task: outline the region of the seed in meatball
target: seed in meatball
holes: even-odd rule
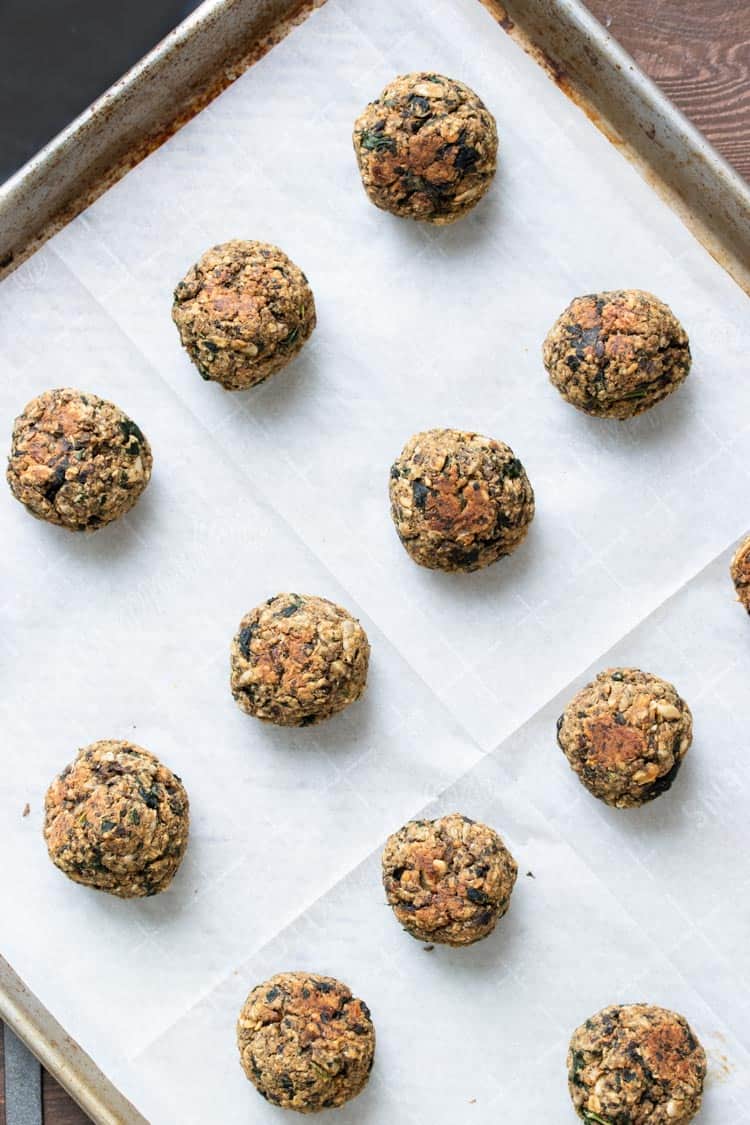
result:
[[[738,600],[749,614],[750,612],[750,536],[747,536],[739,545],[731,561],[730,570]]]
[[[382,857],[383,881],[387,898],[399,922],[410,935],[421,941],[458,946],[469,945],[487,936],[507,910],[517,875],[517,864],[500,837],[493,829],[459,814],[452,814],[433,821],[417,820],[408,823],[388,838]]]
[[[295,357],[311,334],[316,324],[315,302],[306,276],[283,251],[271,244],[255,241],[233,240],[207,250],[175,289],[172,315],[183,345],[204,380],[217,382],[229,390],[245,389],[260,383],[283,368]]]
[[[558,743],[582,783],[595,797],[616,808],[638,807],[659,796],[671,787],[692,741],[692,717],[689,707],[669,682],[634,668],[615,668],[603,671],[571,700],[558,721]]]
[[[272,1104],[306,1114],[340,1106],[359,1094],[367,1083],[374,1060],[375,1032],[367,1004],[353,996],[349,988],[334,978],[302,972],[289,972],[275,975],[251,991],[241,1011],[237,1027],[237,1039],[243,1071],[262,1096]]]
[[[569,1092],[578,1116],[585,1121],[602,1125],[687,1125],[700,1109],[707,1066],[705,1052],[684,1017],[666,1009],[646,1004],[609,1006],[585,1021],[572,1035],[567,1058]]]
[[[692,362],[687,334],[669,307],[650,293],[638,290],[620,290],[582,296],[574,299],[554,324],[544,341],[543,360],[552,383],[569,403],[587,414],[623,420],[646,411],[673,392],[687,377]]]
[[[105,740],[86,746],[52,783],[46,795],[44,835],[51,860],[69,879],[123,898],[150,896],[165,890],[173,879],[187,848],[189,825],[189,801],[180,779],[151,753],[127,741]]]
[[[444,225],[453,222],[469,212],[488,190],[496,171],[498,143],[495,119],[480,99],[468,86],[438,74],[421,72],[395,78],[355,121],[353,143],[362,181],[368,197],[377,207],[402,217]]]
[[[367,636],[359,621],[338,605],[321,597],[284,592],[269,599],[243,616],[231,647],[231,692],[241,709],[254,717],[283,726],[308,726],[329,718],[357,700],[365,690],[370,650]]]
[[[487,566],[515,550],[525,537],[534,514],[534,493],[523,466],[506,444],[474,433],[447,429],[435,429],[416,434],[406,444],[390,471],[391,515],[401,542],[412,559],[420,565],[432,569],[469,572]]]
[[[68,388],[48,390],[29,402],[14,424],[6,477],[14,496],[37,518],[73,531],[93,531],[119,518],[132,508],[151,479],[152,456],[149,444],[139,427],[117,406],[95,395]]]

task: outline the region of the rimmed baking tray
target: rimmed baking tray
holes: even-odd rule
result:
[[[0,191],[0,261],[9,273],[38,246],[212,98],[310,9],[295,3],[249,0],[211,0]],[[490,5],[498,36],[508,32],[543,65],[551,78],[584,109],[599,129],[624,152],[710,252],[744,289],[750,288],[750,195],[747,187],[575,0],[521,0],[504,6]],[[144,1120],[26,989],[7,964],[0,965],[0,1013],[96,1121],[130,1123]]]

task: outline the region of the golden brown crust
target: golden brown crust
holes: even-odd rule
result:
[[[522,464],[506,444],[471,432],[437,429],[413,435],[391,468],[389,489],[393,522],[404,547],[415,562],[425,567],[447,571],[473,571],[494,562],[515,550],[525,537],[534,514],[534,493]]]
[[[375,1033],[368,1007],[363,1001],[353,997],[349,988],[334,978],[300,972],[276,974],[251,991],[240,1014],[236,1032],[241,1062],[246,1075],[265,1099],[277,1106],[307,1113],[340,1106],[361,1092],[368,1080],[374,1059]]]
[[[567,1057],[569,1091],[576,1111],[583,1120],[608,1125],[687,1125],[700,1108],[707,1066],[705,1053],[684,1017],[666,1009],[644,1004],[614,1005],[595,1014],[573,1033]]]
[[[365,190],[375,205],[396,215],[438,224],[451,223],[472,209],[489,188],[496,170],[498,142],[495,120],[478,97],[468,86],[440,75],[421,72],[398,77],[385,87],[378,99],[368,105],[355,123],[353,137],[354,148]]]
[[[517,875],[516,862],[495,830],[459,814],[452,814],[434,821],[412,820],[388,838],[382,857],[383,881],[388,901],[403,928],[418,940],[460,946],[471,944],[487,936],[507,910]]]
[[[284,726],[306,726],[327,719],[358,699],[366,686],[370,647],[362,625],[339,605],[315,596],[284,593],[269,599],[244,616],[231,646],[231,691],[239,706],[249,715]]]
[[[131,509],[149,482],[152,468],[152,456],[149,444],[137,425],[119,408],[95,395],[68,388],[47,391],[29,402],[14,424],[7,479],[14,496],[37,518],[74,531],[92,531],[108,524]]]
[[[543,357],[550,379],[566,400],[585,413],[623,420],[641,413],[665,398],[683,382],[690,370],[691,358],[687,334],[669,307],[651,294],[640,290],[617,290],[575,298],[554,324],[544,342]]]
[[[747,536],[739,545],[731,561],[730,570],[738,600],[750,614],[750,536]]]
[[[276,246],[264,242],[233,240],[207,250],[175,289],[172,315],[182,343],[204,379],[216,381],[229,390],[245,389],[261,382],[287,365],[297,354],[314,329],[316,322],[314,297],[304,273]]]
[[[189,800],[180,779],[149,752],[127,741],[102,740],[80,750],[75,760],[51,784],[46,795],[44,835],[51,861],[73,881],[125,898],[149,896],[168,888],[181,862],[187,846],[189,827]]]
[[[640,806],[670,789],[692,740],[692,716],[688,706],[672,685],[656,676],[631,668],[617,668],[603,671],[573,698],[558,721],[558,741],[571,766],[589,791],[608,804],[620,808]]]

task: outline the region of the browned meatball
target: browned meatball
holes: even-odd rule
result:
[[[46,795],[44,834],[51,860],[73,881],[125,898],[153,895],[168,888],[188,847],[189,801],[180,779],[151,753],[127,741],[101,740],[79,751],[77,757],[52,783]]]
[[[15,421],[6,477],[13,494],[35,517],[74,531],[93,531],[113,521],[131,509],[149,482],[152,469],[152,456],[149,444],[138,426],[116,406],[93,394],[66,388],[47,391],[31,401]]]
[[[360,623],[343,608],[321,597],[284,593],[269,599],[243,617],[231,647],[231,691],[237,703],[246,713],[282,726],[307,726],[329,718],[358,699],[365,689],[370,649],[366,634]]]
[[[353,143],[364,187],[370,199],[375,205],[396,215],[437,224],[449,224],[469,212],[488,190],[496,170],[498,142],[495,120],[475,93],[462,83],[437,74],[421,72],[395,78],[382,92],[378,99],[368,105],[354,125]]]
[[[604,670],[573,698],[558,721],[558,742],[570,764],[588,790],[609,805],[620,808],[640,806],[670,789],[692,741],[692,717],[689,707],[669,682],[631,667]]]
[[[400,923],[408,933],[419,940],[458,946],[471,944],[487,936],[507,910],[517,875],[517,864],[494,829],[459,814],[453,814],[434,821],[417,820],[408,823],[388,838],[382,857],[383,880],[388,901]]]
[[[683,382],[690,370],[691,356],[687,335],[669,307],[651,294],[638,290],[621,290],[588,295],[574,299],[552,327],[544,343],[543,357],[550,379],[566,400],[585,413],[623,420],[641,413],[665,398]]]
[[[736,592],[738,601],[742,604],[746,611],[750,613],[750,535],[740,543],[731,561],[730,571]]]
[[[348,987],[334,978],[301,972],[289,972],[275,975],[251,991],[240,1014],[236,1031],[242,1068],[260,1094],[272,1104],[306,1114],[340,1106],[360,1093],[367,1083],[374,1059],[375,1033],[368,1006],[354,997]]]
[[[487,566],[515,550],[525,537],[534,514],[534,493],[522,464],[506,444],[471,432],[437,429],[413,435],[391,468],[389,489],[393,522],[403,545],[414,561],[427,568],[448,571],[472,571]]]
[[[314,298],[305,274],[277,247],[263,242],[234,240],[207,250],[175,289],[172,315],[182,343],[204,379],[216,381],[229,390],[245,389],[263,381],[286,366],[297,354],[314,329],[316,322]]]
[[[646,1004],[607,1007],[587,1020],[572,1036],[567,1058],[569,1091],[578,1116],[587,1122],[608,1125],[687,1125],[700,1109],[707,1066],[705,1053],[684,1017],[666,1009]]]

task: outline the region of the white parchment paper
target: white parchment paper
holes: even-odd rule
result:
[[[750,876],[747,855],[750,634],[727,579],[728,547],[747,528],[750,412],[747,300],[623,159],[472,0],[404,5],[395,0],[328,0],[328,4],[1,285],[0,431],[6,434],[28,398],[51,386],[74,385],[117,401],[145,430],[155,451],[155,478],[140,503],[122,522],[84,539],[32,521],[7,493],[0,497],[4,762],[0,823],[3,950],[19,973],[153,1125],[281,1120],[244,1080],[234,1053],[234,1018],[246,992],[262,975],[297,966],[341,976],[372,1007],[380,1040],[370,1088],[335,1120],[367,1124],[574,1121],[565,1090],[564,1049],[573,1026],[606,1003],[646,999],[684,1011],[709,1049],[712,1070],[702,1119],[711,1125],[750,1122]],[[128,737],[156,752],[185,779],[194,815],[190,850],[172,889],[154,900],[123,903],[69,884],[47,861],[41,836],[43,791],[79,746],[103,737]],[[466,80],[497,115],[502,145],[498,183],[469,219],[442,231],[404,223],[371,208],[361,190],[349,141],[352,119],[394,74],[426,67]],[[444,425],[477,429],[508,442],[525,464],[537,494],[537,517],[526,543],[511,559],[473,576],[436,575],[413,566],[396,539],[387,512],[387,468],[413,430]],[[311,278],[320,324],[295,365],[254,392],[232,395],[202,382],[181,350],[170,318],[171,288],[206,247],[233,236],[278,242]],[[361,616],[374,647],[365,700],[325,726],[296,732],[270,729],[243,716],[228,695],[228,643],[243,611],[285,588],[324,594]],[[651,414],[624,425],[588,419],[563,404],[540,367],[541,338],[573,294],[628,285],[652,289],[671,304],[690,332],[695,368],[685,387]],[[554,745],[554,721],[569,694],[588,674],[613,661],[632,662],[674,680],[694,710],[697,742],[672,792],[645,810],[617,814],[587,797]],[[395,924],[379,886],[378,855],[386,834],[422,810],[462,811],[495,825],[522,867],[511,911],[492,937],[471,950],[426,952]]]

